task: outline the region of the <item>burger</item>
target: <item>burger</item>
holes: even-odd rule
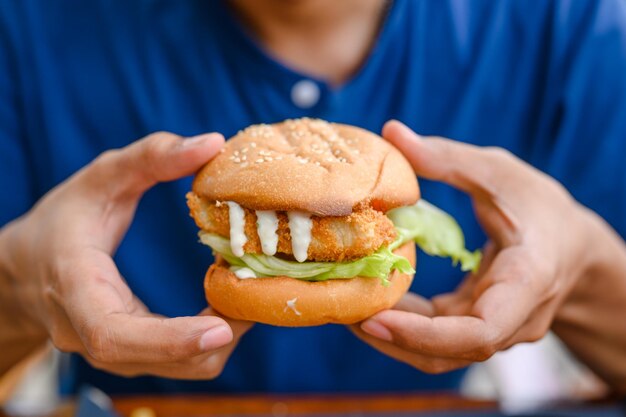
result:
[[[204,280],[205,295],[210,305],[224,316],[280,326],[311,326],[329,323],[350,324],[358,322],[396,304],[412,283],[416,259],[415,243],[428,254],[452,257],[465,270],[476,269],[481,254],[465,250],[461,229],[449,215],[420,199],[417,179],[409,163],[398,150],[378,136],[361,128],[314,119],[302,118],[269,125],[263,124],[250,126],[229,140],[218,155],[199,171],[187,196],[190,213],[199,228],[200,242],[211,247],[215,255],[215,263],[209,267]]]

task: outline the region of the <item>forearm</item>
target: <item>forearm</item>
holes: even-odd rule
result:
[[[12,223],[0,229],[0,359],[0,376],[7,372],[10,368],[46,342],[47,336],[42,326],[37,324],[32,315],[32,310],[35,306],[25,305],[29,289],[23,281],[25,277],[20,277],[16,270],[16,260],[15,245],[12,236],[15,232],[16,224]],[[31,307],[31,314],[27,312]]]
[[[626,244],[608,225],[595,214],[585,214],[589,232],[588,246],[590,263],[561,308],[557,313],[552,329],[567,345],[569,349],[619,393],[626,394]]]

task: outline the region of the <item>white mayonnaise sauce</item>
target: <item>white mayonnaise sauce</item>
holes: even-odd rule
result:
[[[230,238],[231,250],[235,256],[240,257],[244,255],[244,251],[243,247],[247,241],[247,238],[245,232],[245,212],[237,203],[229,201],[227,203],[229,207]]]
[[[311,237],[312,221],[309,214],[301,212],[292,212],[288,212],[290,233],[291,235],[293,255],[298,262],[306,262],[308,249],[311,241]]]
[[[277,231],[279,222],[275,211],[268,210],[266,211],[256,211],[258,226],[258,234],[261,244],[263,253],[270,256],[274,256],[277,250],[278,238]]]
[[[243,267],[242,267],[235,270],[234,273],[239,279],[256,278],[258,278],[257,277],[254,271],[249,268]]]
[[[296,298],[286,301],[286,307],[284,308],[284,312],[287,312],[288,309],[293,311],[297,316],[300,316],[302,314],[297,310],[296,306],[296,302],[298,298],[296,296]]]

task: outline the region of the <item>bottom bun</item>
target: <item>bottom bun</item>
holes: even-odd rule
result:
[[[379,279],[367,277],[357,277],[350,279],[335,279],[317,282],[306,281],[283,276],[267,278],[240,279],[228,269],[228,265],[223,259],[219,258],[208,270],[205,279],[205,294],[210,305],[223,315],[235,319],[251,321],[280,326],[296,327],[313,326],[331,323],[344,324],[354,324],[396,304],[407,291],[412,281],[413,276],[394,270],[389,278],[390,284],[384,287]],[[398,255],[405,256],[415,268],[415,247],[412,241],[393,251]]]

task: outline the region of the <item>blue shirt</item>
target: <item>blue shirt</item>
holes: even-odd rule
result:
[[[228,136],[250,124],[306,116],[358,125],[377,132],[390,117],[401,120],[422,134],[439,135],[475,144],[503,146],[559,180],[581,201],[605,217],[624,236],[626,229],[626,2],[619,0],[589,1],[452,1],[394,1],[375,44],[359,71],[339,88],[303,74],[274,59],[252,38],[221,1],[25,1],[0,3],[0,225],[27,211],[38,198],[107,148],[121,147],[153,131],[164,130],[187,136],[214,130]],[[435,376],[427,375],[378,353],[355,338],[342,326],[288,329],[257,325],[244,337],[219,379],[203,382],[183,382],[155,378],[123,379],[94,370],[76,356],[66,372],[65,389],[71,391],[85,381],[111,392],[151,391],[254,392],[441,390],[457,388],[463,371]],[[188,216],[184,195],[190,187],[190,179],[155,186],[141,201],[135,220],[114,259],[134,292],[152,311],[169,316],[193,315],[206,306],[202,288],[203,274],[212,261],[209,249],[197,243],[196,227]],[[469,198],[445,185],[421,181],[423,196],[453,214],[465,229],[469,248],[480,247],[485,238],[473,216]],[[448,261],[421,255],[412,290],[426,296],[453,290],[463,276]],[[312,80],[321,94],[307,109],[292,100],[292,89],[301,80]]]

